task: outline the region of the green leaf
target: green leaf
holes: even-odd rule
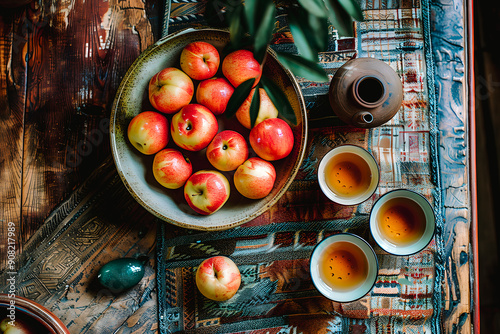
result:
[[[308,22],[310,29],[314,32],[310,37],[311,41],[315,46],[318,51],[326,51],[328,47],[329,39],[328,31],[329,27],[328,19],[325,17],[316,17],[308,14],[309,18],[307,22]]]
[[[258,27],[255,34],[254,49],[254,56],[256,60],[260,63],[262,63],[265,57],[267,51],[267,47],[272,39],[272,35],[276,21],[275,17],[276,9],[273,1],[261,0],[259,5],[258,22]]]
[[[235,89],[228,102],[225,113],[224,113],[228,119],[233,116],[244,101],[249,95],[253,85],[255,81],[255,77],[247,80],[242,83],[237,87]]]
[[[353,36],[354,33],[353,28],[353,22],[351,17],[344,8],[340,5],[339,0],[325,0],[328,10],[329,14],[329,18],[331,22],[337,30],[341,36]]]
[[[260,92],[259,87],[260,89],[260,84],[258,84],[255,88],[250,107],[249,112],[250,116],[251,128],[253,128],[258,117],[260,106]]]
[[[278,59],[285,67],[291,70],[294,75],[302,77],[312,81],[321,82],[326,82],[329,80],[327,75],[323,68],[316,62],[306,59],[300,56],[292,55],[279,52],[281,53],[277,53]]]
[[[339,4],[344,8],[346,12],[356,20],[358,21],[362,21],[364,20],[362,11],[357,1],[353,0],[338,0]]]
[[[298,1],[302,8],[303,8],[310,13],[318,17],[328,17],[327,13],[323,0],[298,0]]]
[[[288,11],[289,25],[293,37],[294,43],[298,50],[298,51],[303,57],[312,61],[317,61],[317,50],[311,41],[311,37],[313,33],[301,14],[297,10],[291,9]]]
[[[306,11],[295,9],[290,9],[288,13],[289,23],[290,29],[294,38],[294,42],[299,52],[303,57],[312,61],[318,61],[317,53],[320,51],[326,50],[328,43],[328,22],[326,18],[317,17]]]
[[[248,24],[248,31],[250,35],[254,35],[255,34],[256,26],[259,24],[256,21],[258,5],[259,0],[245,0],[245,4],[244,6],[245,12],[245,16],[247,20]]]
[[[237,49],[241,47],[241,42],[245,34],[245,18],[243,10],[244,10],[243,5],[238,5],[240,6],[234,7],[234,10],[227,14],[229,25],[230,38],[232,46]]]
[[[263,75],[259,83],[265,90],[271,100],[279,112],[279,114],[293,124],[296,125],[297,121],[295,113],[288,99],[285,94],[273,81]]]

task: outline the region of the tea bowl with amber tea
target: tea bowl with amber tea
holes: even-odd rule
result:
[[[361,147],[354,145],[341,145],[328,152],[322,159],[318,168],[318,181],[321,189],[326,196],[333,202],[343,205],[354,205],[362,203],[373,195],[379,183],[379,167],[373,156],[367,151]]]
[[[374,240],[382,249],[389,253],[396,255],[410,255],[418,252],[422,250],[429,244],[433,237],[435,229],[435,217],[433,209],[431,205],[425,197],[418,193],[410,190],[402,189],[397,189],[387,193],[378,199],[372,208],[370,215],[370,230]]]
[[[325,239],[316,246],[310,258],[310,273],[313,283],[319,292],[329,299],[338,302],[351,302],[361,298],[371,291],[376,281],[378,273],[378,262],[375,253],[370,245],[363,239],[356,235],[348,233],[340,233],[331,236]]]

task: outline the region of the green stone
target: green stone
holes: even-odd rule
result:
[[[114,292],[117,292],[131,288],[139,282],[143,277],[145,272],[143,263],[137,259],[129,258],[121,258],[109,262],[100,269],[97,277],[100,283],[100,284]]]

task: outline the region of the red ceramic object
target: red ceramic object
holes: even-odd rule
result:
[[[6,294],[0,294],[0,315],[3,319],[12,312],[8,309],[13,299],[16,311],[13,311],[16,321],[22,321],[27,323],[35,330],[37,334],[47,333],[54,334],[71,334],[60,319],[56,317],[53,313],[43,306],[31,300],[18,296],[11,298]]]
[[[330,104],[337,115],[344,122],[357,127],[370,128],[384,124],[394,116],[402,105],[403,97],[403,92],[401,80],[398,74],[388,65],[382,61],[374,58],[356,58],[345,63],[342,67],[338,69],[333,78],[330,85],[329,96]]]

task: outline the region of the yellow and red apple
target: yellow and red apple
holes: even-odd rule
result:
[[[198,267],[196,274],[196,283],[199,290],[204,296],[212,300],[219,301],[225,301],[233,297],[239,289],[241,282],[241,275],[237,266],[230,258],[223,256],[214,256],[203,261]]]
[[[210,110],[204,106],[199,104],[189,104],[181,109],[181,110],[172,117],[170,130],[172,138],[177,145],[182,148],[191,151],[198,151],[207,147],[218,132],[218,123],[216,118]]]
[[[199,214],[205,215],[209,215],[214,213],[224,205],[230,196],[230,186],[226,177],[220,172],[213,170],[201,170],[191,175],[184,187],[184,197],[190,207]]]
[[[200,82],[197,88],[196,93],[196,97],[197,103],[201,104],[205,106],[216,115],[219,115],[225,112],[228,102],[232,95],[234,91],[233,86],[224,78],[219,78],[215,77]]]
[[[233,176],[235,186],[239,193],[248,198],[253,199],[260,199],[265,197],[272,191],[276,178],[276,172],[274,166],[269,162],[257,157],[252,157],[239,166]]]
[[[19,319],[15,319],[15,321],[10,320],[9,318],[6,318],[1,321],[0,326],[0,333],[7,334],[35,334],[35,331],[30,325],[23,321]]]
[[[169,140],[169,129],[167,117],[159,113],[151,111],[146,111],[138,114],[130,121],[127,131],[128,138],[132,145],[140,152],[147,155],[155,154],[166,146]]]
[[[169,114],[177,112],[183,107],[190,103],[194,94],[194,85],[190,77],[182,71],[174,67],[170,67],[164,69],[156,74],[150,79],[149,86],[149,100],[153,107],[159,111]]]
[[[182,51],[180,57],[180,65],[182,70],[194,80],[204,80],[213,77],[216,73],[219,67],[220,61],[220,57],[216,48],[209,43],[201,41],[193,42],[185,46]]]
[[[254,57],[253,53],[248,50],[238,50],[232,52],[225,57],[222,64],[222,71],[224,75],[234,87],[238,87],[242,83],[251,78],[255,78],[253,87],[255,87],[258,83],[262,74],[262,69],[260,64]]]
[[[244,137],[236,131],[228,130],[224,130],[216,135],[207,148],[206,155],[209,162],[217,169],[223,171],[230,171],[234,170],[248,158],[249,151],[248,146]]]
[[[263,121],[251,129],[249,136],[249,141],[251,146],[257,155],[261,158],[268,161],[275,161],[284,158],[289,155],[292,150],[294,142],[294,138],[293,133],[289,125],[284,120],[277,118],[270,118]]]
[[[160,151],[155,155],[152,166],[153,170],[153,174],[158,183],[159,183],[166,188],[171,189],[177,189],[183,186],[192,173],[192,165],[190,160],[179,151],[175,149],[168,148]]]
[[[278,111],[277,109],[269,97],[265,89],[261,88],[259,90],[260,104],[257,118],[255,122],[254,126],[258,124],[264,120],[270,118],[274,118],[278,117]],[[252,89],[249,95],[238,109],[236,112],[236,116],[239,122],[245,127],[249,129],[251,128],[250,111],[250,107],[253,96],[255,92],[255,89]]]

